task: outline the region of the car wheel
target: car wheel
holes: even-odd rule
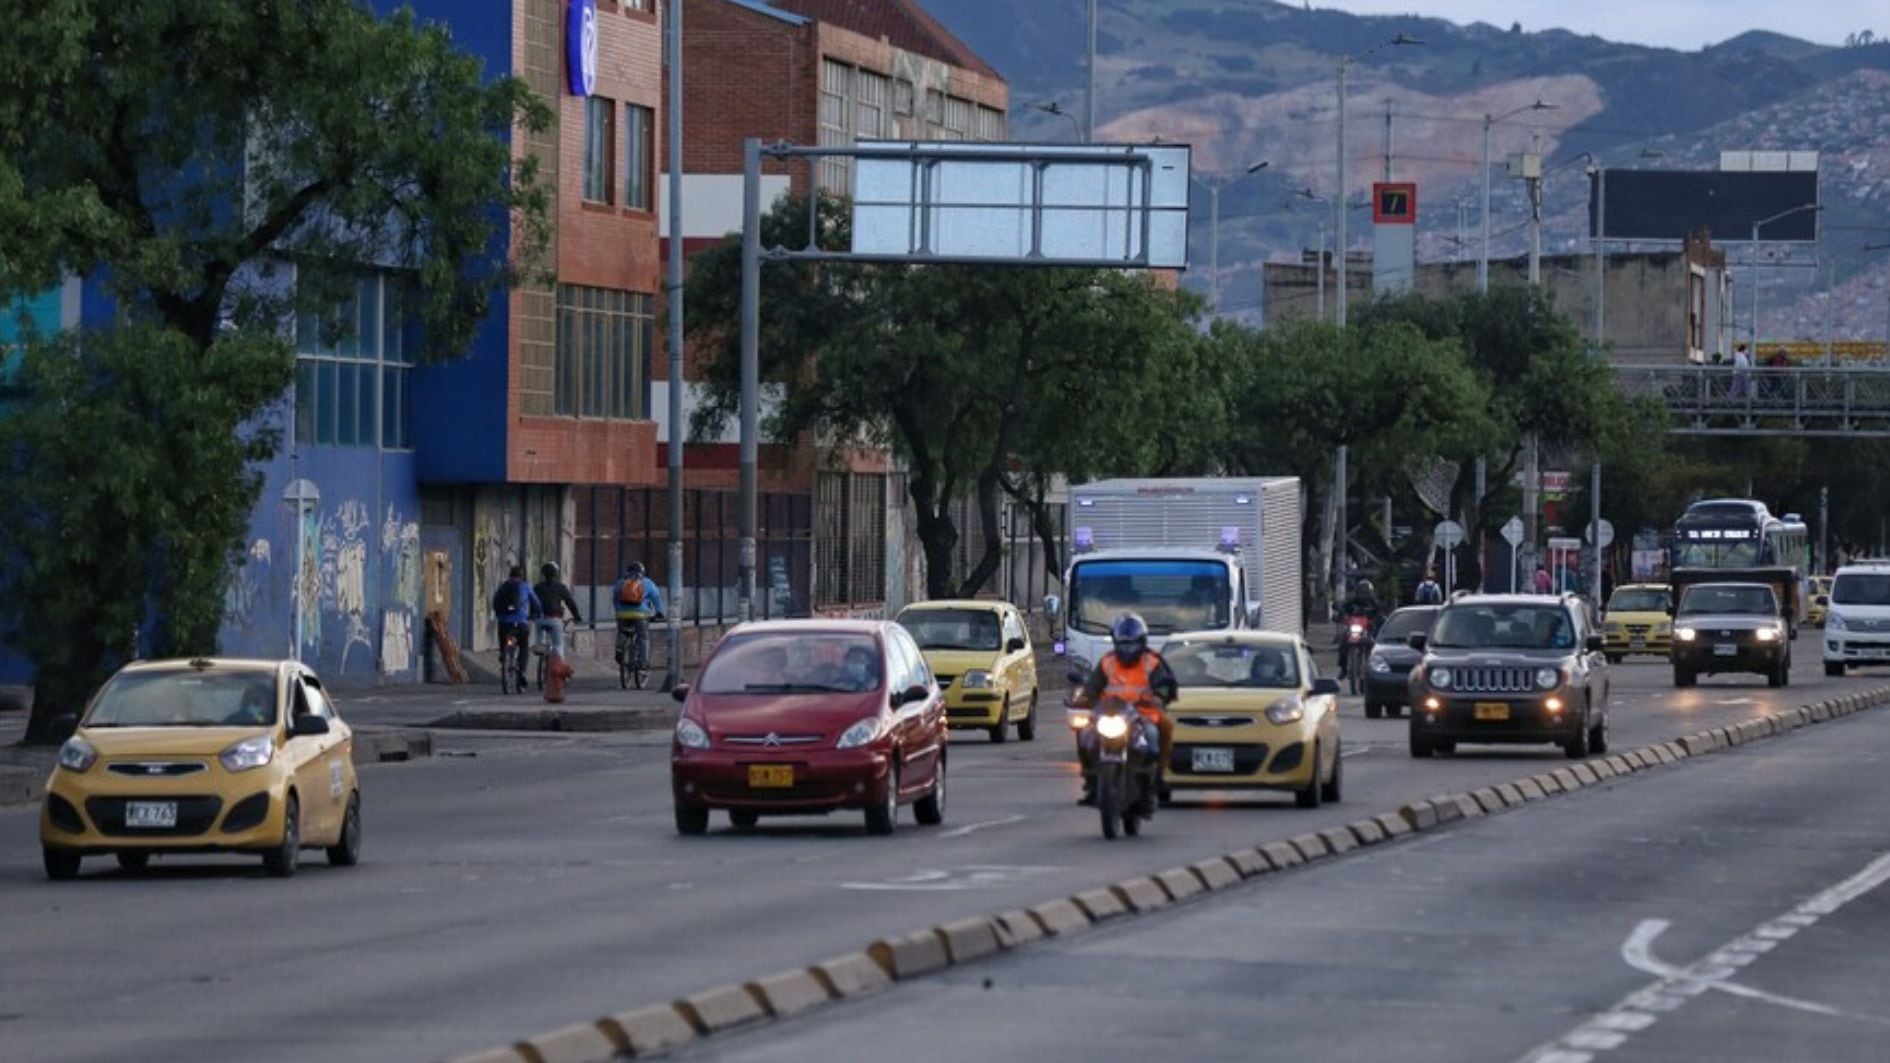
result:
[[[1696,685],[1697,675],[1693,670],[1679,666],[1675,666],[1673,674],[1673,680],[1675,688],[1690,688]]]
[[[1590,754],[1588,721],[1584,718],[1578,725],[1576,733],[1564,743],[1563,747],[1568,759],[1584,759]]]
[[[993,744],[1001,744],[1007,741],[1010,715],[1010,703],[1007,695],[1000,709],[997,724],[989,729],[990,739]]]
[[[1607,726],[1606,716],[1589,728],[1588,743],[1591,754],[1598,756],[1608,753]]]
[[[731,824],[737,831],[744,832],[752,831],[759,823],[759,813],[749,809],[731,809],[728,814]]]
[[[264,854],[263,860],[266,871],[274,877],[292,877],[298,869],[301,842],[299,800],[292,794],[288,799],[284,813],[284,823],[282,839],[276,848]]]
[[[709,820],[709,809],[698,806],[679,804],[674,806],[674,819],[677,832],[685,836],[699,836],[706,833]]]
[[[1786,685],[1786,674],[1787,665],[1782,662],[1773,667],[1766,675],[1768,687],[1775,688],[1780,688]]]
[[[1418,732],[1414,720],[1409,737],[1409,751],[1411,756],[1416,759],[1428,759],[1433,755],[1435,748],[1431,740]]]
[[[1033,690],[1030,697],[1026,717],[1018,723],[1017,734],[1020,741],[1030,742],[1036,738],[1037,707],[1039,695],[1038,690]]]
[[[884,800],[868,807],[864,814],[867,833],[874,835],[888,835],[894,832],[897,819],[899,783],[900,773],[898,763],[890,765]]]
[[[1325,802],[1332,803],[1339,803],[1342,799],[1342,784],[1343,760],[1338,751],[1335,751],[1335,758],[1330,780],[1322,787],[1322,797]]]
[[[1320,767],[1322,752],[1319,743],[1315,742],[1312,752],[1312,762],[1313,767],[1308,783],[1302,788],[1295,791],[1295,802],[1300,809],[1316,809],[1321,807],[1324,789],[1320,776]]]
[[[67,881],[76,878],[80,871],[82,856],[78,851],[47,846],[43,850],[43,863],[45,872],[48,878],[54,881]]]
[[[344,816],[342,831],[335,845],[325,850],[328,863],[336,867],[352,867],[359,863],[362,840],[360,801],[358,793],[350,797]]]
[[[1836,662],[1826,661],[1824,665],[1825,676],[1834,678],[1843,677],[1846,673],[1846,663],[1841,661]]]
[[[934,784],[931,792],[914,803],[914,816],[918,823],[929,826],[935,826],[941,823],[945,817],[947,793],[947,758],[941,753],[936,767]]]
[[[149,865],[151,857],[149,853],[141,852],[122,851],[115,853],[116,862],[120,869],[128,873],[137,873],[146,870]]]
[[[1364,711],[1366,718],[1375,720],[1381,718],[1385,710],[1383,704],[1374,700],[1367,699],[1364,706]]]

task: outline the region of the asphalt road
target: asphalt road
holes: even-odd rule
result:
[[[1035,743],[992,747],[979,735],[954,740],[952,802],[943,828],[917,829],[906,816],[892,839],[866,838],[856,815],[766,822],[757,834],[683,839],[672,832],[664,735],[501,737],[443,733],[435,759],[363,768],[367,847],[362,867],[340,872],[316,865],[288,883],[264,879],[254,862],[181,857],[134,878],[100,866],[77,884],[47,884],[40,874],[33,809],[0,810],[0,1055],[37,1060],[251,1059],[262,1042],[275,1060],[439,1058],[833,955],[926,924],[1013,907],[1394,808],[1411,799],[1503,781],[1567,763],[1557,750],[1502,747],[1417,763],[1405,754],[1403,721],[1365,721],[1355,700],[1345,708],[1346,802],[1317,811],[1298,811],[1284,794],[1165,810],[1140,840],[1103,842],[1092,812],[1078,808],[1069,740],[1053,726]],[[1697,690],[1672,691],[1663,665],[1630,663],[1616,669],[1615,746],[1627,749],[1856,688],[1871,678],[1824,679],[1807,637],[1793,687],[1779,692],[1738,678],[1707,679]]]
[[[894,1043],[902,1060],[1059,1062],[1097,1059],[1504,1061],[1880,1061],[1890,1049],[1890,715],[1874,713],[1519,810],[1263,880],[1201,902],[936,976],[859,1003],[706,1043],[681,1057],[758,1063],[856,1057],[871,1037]]]

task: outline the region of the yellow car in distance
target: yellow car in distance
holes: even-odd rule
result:
[[[1336,680],[1321,678],[1303,640],[1286,634],[1248,630],[1171,636],[1160,653],[1177,679],[1180,694],[1167,710],[1175,731],[1164,782],[1172,791],[1256,789],[1292,791],[1300,808],[1314,808],[1343,796]]]
[[[124,871],[140,871],[156,855],[236,851],[259,855],[271,875],[294,875],[303,848],[324,848],[330,865],[351,866],[359,860],[361,841],[360,798],[349,727],[341,721],[314,674],[296,661],[201,660],[136,663],[123,668],[100,688],[81,718],[64,717],[60,730],[71,730],[45,789],[40,828],[45,872],[55,881],[76,878],[85,857],[111,854]]]
[[[1821,629],[1825,627],[1828,614],[1833,580],[1832,576],[1810,576],[1807,581],[1807,593],[1806,622],[1808,626]]]
[[[1034,740],[1039,686],[1034,651],[1020,612],[1008,603],[977,600],[940,600],[911,605],[898,614],[896,621],[912,635],[946,697],[948,727],[956,729],[985,729],[994,743],[1005,742],[1013,725],[1021,741]]]
[[[1603,614],[1604,651],[1609,663],[1619,663],[1629,654],[1644,654],[1665,658],[1669,655],[1672,636],[1672,591],[1667,584],[1630,584],[1615,588]]]

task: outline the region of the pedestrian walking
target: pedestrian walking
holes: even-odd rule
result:
[[[1552,579],[1546,566],[1542,564],[1538,564],[1533,580],[1535,593],[1541,595],[1547,595],[1551,593],[1553,588]]]
[[[1741,343],[1736,346],[1732,363],[1733,381],[1730,395],[1734,399],[1745,399],[1749,396],[1752,360],[1746,344]]]

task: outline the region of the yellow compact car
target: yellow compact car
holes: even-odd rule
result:
[[[1671,646],[1672,618],[1671,614],[1672,592],[1666,584],[1630,584],[1616,588],[1609,600],[1603,615],[1604,651],[1609,663],[1619,663],[1626,655],[1637,654],[1667,657]]]
[[[1833,580],[1832,576],[1812,576],[1808,578],[1806,617],[1806,624],[1812,627],[1821,629],[1825,627],[1828,614]]]
[[[1176,678],[1180,694],[1167,710],[1175,731],[1164,783],[1173,791],[1251,789],[1291,791],[1302,809],[1341,799],[1342,778],[1336,680],[1321,678],[1303,640],[1290,635],[1250,630],[1176,635],[1160,651]]]
[[[349,867],[359,860],[361,841],[360,799],[349,727],[339,719],[315,675],[296,661],[199,660],[135,663],[119,671],[94,696],[82,718],[66,717],[61,728],[71,730],[46,787],[40,828],[45,870],[55,881],[74,878],[85,856],[112,854],[124,870],[141,870],[155,854],[225,852],[256,853],[277,877],[295,874],[302,848],[325,848],[329,863]]]
[[[912,605],[901,611],[896,621],[912,635],[945,695],[949,727],[987,729],[993,742],[1005,742],[1013,724],[1021,741],[1034,740],[1039,686],[1033,647],[1018,609],[1007,603],[975,600],[941,600]]]

